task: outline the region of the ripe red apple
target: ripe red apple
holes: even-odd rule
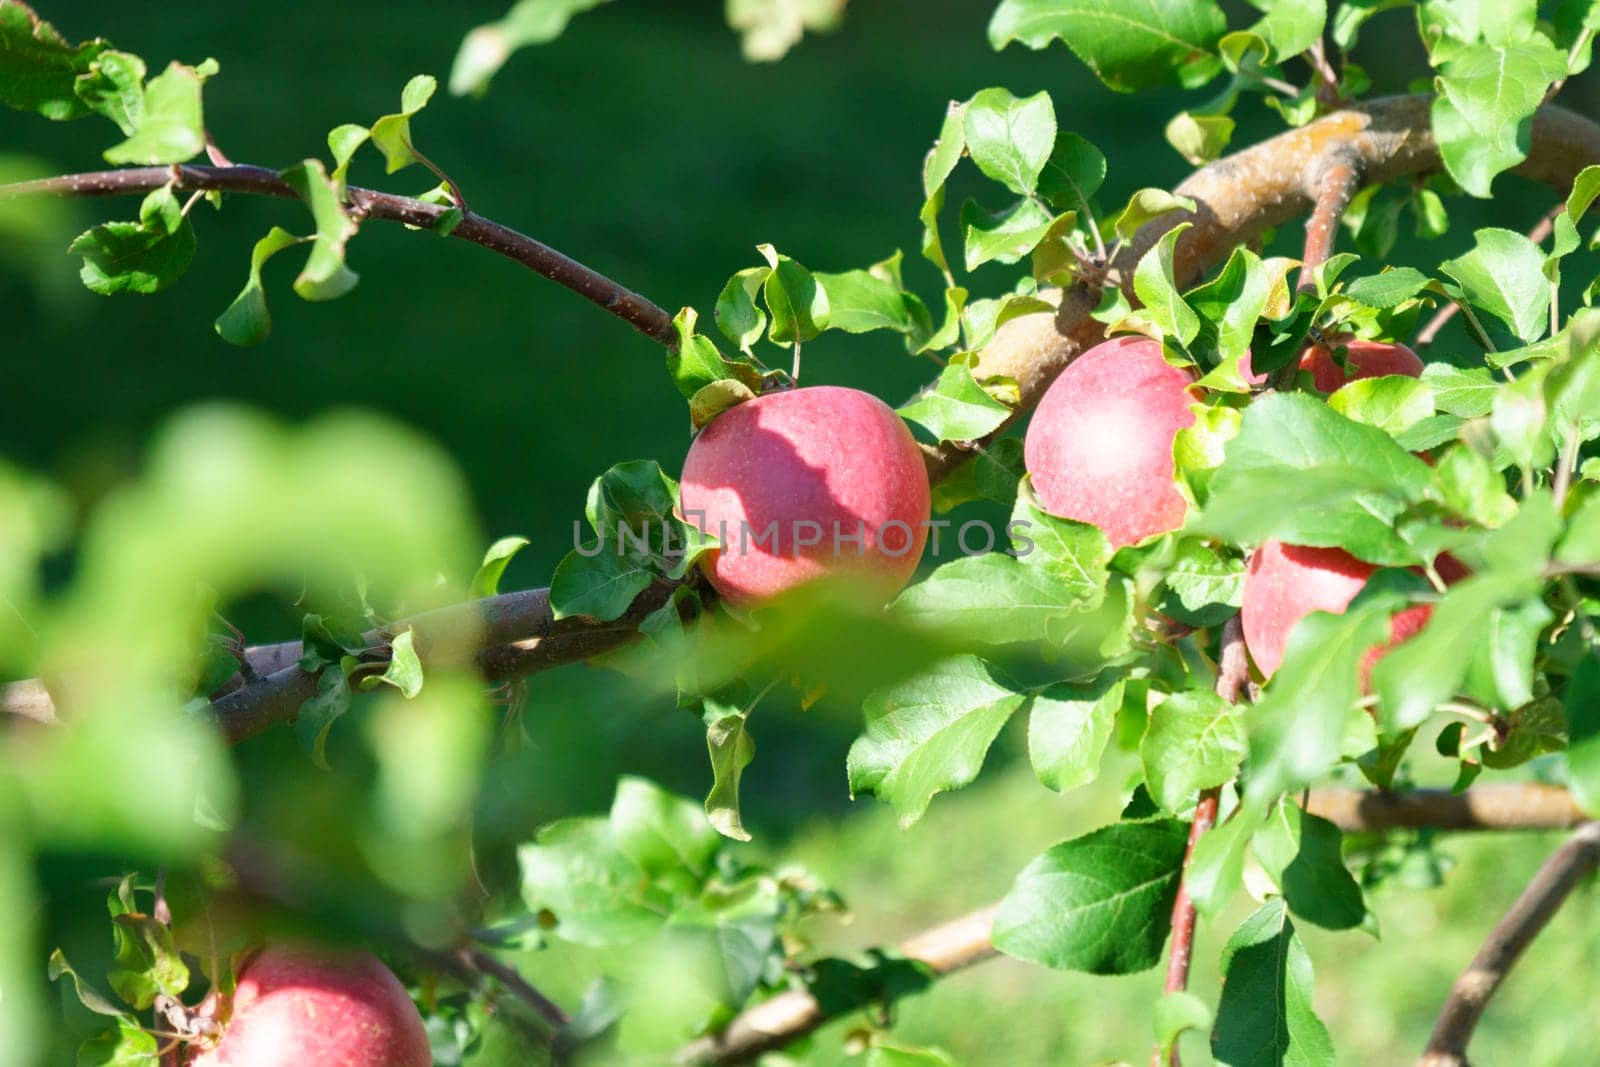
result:
[[[1240,616],[1247,650],[1264,676],[1270,677],[1281,665],[1293,625],[1315,610],[1341,614],[1379,567],[1360,560],[1341,549],[1296,546],[1269,539],[1251,556],[1245,578]],[[1423,628],[1431,614],[1430,605],[1418,604],[1401,609],[1391,617],[1389,642],[1371,649],[1363,656],[1359,674],[1364,688],[1374,663],[1391,649]],[[1438,558],[1436,568],[1446,583],[1458,580],[1467,573],[1455,558],[1445,555]]]
[[[1424,364],[1414,351],[1402,344],[1341,336],[1329,339],[1324,343],[1311,342],[1302,353],[1299,362],[1300,369],[1311,373],[1315,387],[1320,392],[1331,393],[1350,381],[1392,375],[1420,377]],[[1253,373],[1248,352],[1240,363],[1241,376],[1252,385],[1265,384],[1268,375]],[[1345,365],[1342,369],[1334,355],[1335,349],[1345,347]]]
[[[314,1064],[329,1067],[430,1067],[433,1061],[423,1020],[399,981],[378,959],[364,952],[333,953],[303,946],[279,945],[264,948],[246,962],[238,974],[231,1015],[217,1044],[190,1057],[189,1067],[306,1067]]]
[[[1165,362],[1160,343],[1141,336],[1121,336],[1096,345],[1073,361],[1047,389],[1033,416],[1024,442],[1025,461],[1037,499],[1049,514],[1100,526],[1114,548],[1126,546],[1181,526],[1187,505],[1174,482],[1173,442],[1177,431],[1193,424],[1193,373]]]
[[[722,547],[702,558],[702,567],[717,591],[736,606],[751,607],[815,579],[846,574],[865,579],[874,594],[886,597],[901,589],[916,570],[926,540],[931,491],[923,458],[906,424],[879,398],[852,388],[818,386],[768,394],[732,407],[712,420],[693,441],[684,465],[679,497],[684,520],[721,539]]]

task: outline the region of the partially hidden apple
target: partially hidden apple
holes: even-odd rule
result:
[[[432,1056],[423,1020],[400,982],[382,962],[365,952],[331,952],[302,945],[270,945],[249,958],[238,973],[231,1013],[215,1046],[192,1054],[188,1067],[431,1067]]]
[[[1119,548],[1180,527],[1187,506],[1174,481],[1173,441],[1178,431],[1193,424],[1193,373],[1165,362],[1160,342],[1132,335],[1113,338],[1089,349],[1070,364],[1047,389],[1030,421],[1024,444],[1025,465],[1040,504],[1052,515],[1092,524],[1102,529],[1113,547]]]
[[[1420,377],[1424,368],[1423,362],[1412,349],[1402,344],[1342,336],[1329,338],[1324,342],[1310,342],[1301,354],[1299,368],[1312,374],[1314,387],[1320,392],[1331,393],[1350,381],[1393,375]],[[1240,374],[1252,386],[1266,383],[1267,375],[1254,373],[1250,361],[1250,356],[1247,352],[1240,364]],[[1339,347],[1345,348],[1343,368],[1334,355]]]
[[[1245,643],[1252,659],[1263,675],[1269,677],[1280,668],[1293,626],[1314,610],[1342,614],[1378,568],[1340,549],[1289,545],[1268,539],[1251,555],[1244,583],[1240,615]],[[1432,614],[1430,605],[1418,604],[1403,608],[1390,618],[1390,641],[1366,651],[1360,665],[1360,681],[1365,688],[1373,665],[1396,645],[1417,633]],[[1447,583],[1460,580],[1467,572],[1455,558],[1445,555],[1436,560],[1436,570]]]
[[[846,387],[814,386],[767,394],[728,409],[705,426],[690,446],[680,484],[680,509],[684,520],[717,537],[722,545],[701,559],[712,586],[733,605],[749,608],[816,579],[845,576],[885,600],[905,585],[917,567],[928,532],[930,488],[923,456],[905,423],[885,403],[870,394]]]

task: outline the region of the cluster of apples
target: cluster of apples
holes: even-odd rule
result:
[[[813,579],[844,573],[891,596],[911,578],[923,548],[930,511],[929,487],[921,451],[903,422],[880,400],[859,390],[822,386],[772,393],[736,406],[712,421],[695,440],[684,463],[680,501],[685,518],[721,539],[724,547],[705,556],[701,564],[715,590],[736,606],[751,608]],[[1055,379],[1036,408],[1025,439],[1024,456],[1038,502],[1049,514],[1098,526],[1116,549],[1181,527],[1187,506],[1174,481],[1173,438],[1194,422],[1195,374],[1165,361],[1160,342],[1130,334],[1108,340],[1084,352]],[[1341,550],[1268,542],[1255,551],[1248,565],[1241,612],[1245,642],[1260,673],[1269,677],[1280,666],[1292,625],[1313,611],[1342,612],[1377,568]],[[1424,364],[1406,345],[1350,338],[1309,345],[1298,364],[1321,392],[1331,392],[1350,380],[1388,375],[1420,376]],[[1381,654],[1422,627],[1430,609],[1420,604],[1394,615],[1391,642],[1369,654],[1364,670]],[[1248,364],[1248,353],[1240,371],[1255,385],[1265,382]]]

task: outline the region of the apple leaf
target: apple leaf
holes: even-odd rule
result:
[[[1177,820],[1160,819],[1141,822],[1121,822],[1054,846],[1030,863],[1019,875],[995,915],[992,937],[996,949],[1010,956],[1053,968],[1100,974],[1132,974],[1156,965],[1170,928],[1171,911],[1179,883],[1189,827]]]
[[[1224,984],[1212,1036],[1212,1052],[1220,1067],[1251,1067],[1267,1063],[1298,1067],[1332,1067],[1335,1059],[1331,1041],[1312,1004],[1314,976],[1311,961],[1295,931],[1282,898],[1272,898],[1241,924],[1224,949],[1222,961]]]
[[[851,795],[870,792],[893,805],[903,827],[921,818],[935,793],[961,788],[974,780],[997,733],[1027,699],[997,680],[990,665],[974,656],[960,656],[945,661],[923,674],[869,697],[863,707],[867,728],[851,747],[847,764]]]
[[[1045,91],[1020,100],[1001,87],[979,91],[964,108],[964,141],[971,159],[984,174],[1022,196],[1032,196],[1036,191],[1040,174],[1053,152],[1057,134],[1055,113],[1049,96]]]
[[[1016,40],[1033,49],[1042,49],[1058,38],[1110,88],[1124,92],[1176,83],[1181,79],[1180,71],[1198,55],[1215,54],[1217,43],[1228,30],[1223,12],[1213,0],[1148,0],[1131,6],[1124,0],[1002,0],[988,24],[989,41],[997,50]]]
[[[1441,263],[1439,270],[1459,283],[1467,301],[1500,319],[1519,338],[1530,343],[1542,337],[1548,325],[1550,286],[1543,273],[1544,255],[1525,235],[1504,229],[1486,228],[1475,231],[1475,247],[1466,254]]]
[[[1203,789],[1220,786],[1233,779],[1249,750],[1241,710],[1205,688],[1173,693],[1150,712],[1148,725],[1139,750],[1151,798],[1165,811],[1178,813],[1194,803],[1196,795]]]
[[[1293,800],[1282,800],[1264,826],[1253,835],[1252,848],[1257,860],[1282,891],[1286,904],[1294,914],[1325,929],[1340,930],[1361,926],[1369,917],[1361,889],[1343,861],[1341,832],[1332,822],[1305,812]]]
[[[953,362],[946,365],[933,387],[919,394],[897,412],[900,416],[925,428],[940,441],[969,441],[984,437],[999,427],[1012,413],[1010,407],[991,396],[974,378],[967,362]]]
[[[1124,694],[1123,679],[1109,672],[1086,684],[1059,683],[1047,687],[1031,700],[1029,715],[1028,744],[1030,761],[1040,782],[1056,792],[1066,792],[1091,782],[1097,775],[1102,754],[1111,734]]]

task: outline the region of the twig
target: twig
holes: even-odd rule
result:
[[[1466,1049],[1486,1006],[1516,962],[1581,880],[1600,866],[1600,823],[1590,822],[1581,826],[1546,862],[1492,932],[1467,969],[1458,977],[1439,1015],[1419,1067],[1467,1067]]]
[[[1187,986],[1197,916],[1195,907],[1187,891],[1187,872],[1199,839],[1215,825],[1220,799],[1220,788],[1211,788],[1200,792],[1191,824],[1182,866],[1184,877],[1179,886],[1172,912],[1169,962],[1164,989],[1168,993],[1185,990]],[[1248,678],[1248,663],[1240,619],[1237,614],[1228,619],[1223,628],[1215,691],[1225,702],[1236,703]],[[1180,1067],[1179,1050],[1175,1042],[1171,1048],[1169,1063],[1172,1067]],[[1160,1049],[1158,1044],[1152,1058],[1153,1067],[1160,1067]]]
[[[1439,310],[1416,336],[1415,346],[1421,348],[1430,346],[1444,327],[1462,308],[1456,301],[1451,301]],[[1536,245],[1541,244],[1552,233],[1554,220],[1566,209],[1564,201],[1551,208],[1532,229],[1527,232],[1528,239]]]
[[[477,948],[463,948],[455,954],[467,970],[492,977],[554,1027],[565,1026],[570,1020],[568,1014],[525,979],[516,969],[504,963],[489,953]]]
[[[1306,237],[1296,291],[1303,293],[1315,291],[1317,270],[1329,259],[1335,246],[1340,222],[1361,182],[1361,170],[1355,158],[1348,154],[1337,154],[1330,157],[1313,180],[1314,204],[1306,225]],[[1286,364],[1272,372],[1268,380],[1268,388],[1278,390],[1291,388],[1299,369],[1298,359],[1290,359]]]
[[[1324,40],[1319,36],[1306,52],[1307,60],[1311,66],[1318,80],[1316,95],[1318,102],[1325,106],[1337,106],[1343,102],[1339,88],[1340,77],[1327,57]]]
[[[581,296],[671,349],[677,343],[671,316],[653,302],[533,238],[475,214],[465,213],[449,236],[484,247],[516,261]],[[173,182],[179,191],[213,191],[295,198],[295,193],[276,171],[256,166],[180,166],[131,168],[75,174],[0,186],[0,199],[37,195],[64,197],[103,197],[145,193]],[[351,208],[363,217],[399,222],[431,231],[447,208],[412,198],[349,186],[346,197]]]

